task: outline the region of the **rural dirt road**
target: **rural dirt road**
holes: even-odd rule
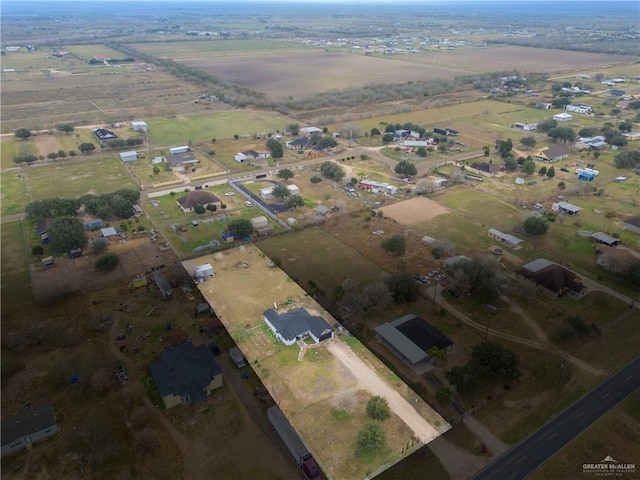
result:
[[[354,376],[357,380],[359,387],[374,395],[380,396],[386,399],[391,410],[404,421],[407,426],[413,430],[416,437],[423,443],[427,443],[438,437],[440,433],[423,418],[410,403],[391,387],[384,382],[373,369],[368,366],[352,352],[349,346],[340,341],[331,341],[327,348]]]

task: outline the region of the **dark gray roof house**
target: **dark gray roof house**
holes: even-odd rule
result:
[[[382,324],[375,328],[376,338],[418,374],[422,374],[432,369],[428,351],[435,348],[449,352],[453,351],[453,341],[439,331],[420,317],[413,314],[409,314],[391,322]]]
[[[150,365],[150,371],[162,397],[167,409],[182,404],[196,403],[203,400],[210,395],[213,390],[222,386],[222,374],[220,368],[214,360],[206,345],[194,346],[192,342],[188,342],[160,353],[160,360]]]
[[[310,337],[317,343],[333,338],[334,334],[334,329],[322,317],[311,315],[305,308],[297,308],[280,314],[272,309],[265,310],[263,314],[264,321],[271,329],[278,339],[289,346],[306,337]]]
[[[4,456],[18,450],[29,447],[34,442],[45,439],[54,434],[58,431],[52,404],[47,403],[36,407],[27,409],[11,417],[1,420],[1,455]]]
[[[566,294],[574,298],[580,297],[586,292],[586,288],[582,283],[581,278],[571,271],[555,263],[543,258],[539,258],[524,265],[516,271],[516,274],[535,283],[539,286],[544,288],[558,296]]]

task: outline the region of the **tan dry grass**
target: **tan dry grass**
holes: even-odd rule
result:
[[[449,213],[448,209],[436,202],[424,197],[416,197],[411,199],[395,203],[391,205],[380,208],[384,215],[400,223],[409,225],[428,221],[438,216]]]

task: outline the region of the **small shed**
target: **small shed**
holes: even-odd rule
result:
[[[105,238],[109,238],[115,236],[119,235],[118,234],[117,230],[113,227],[108,227],[106,228],[102,228],[101,231],[101,236]]]
[[[430,247],[436,244],[437,240],[437,239],[428,235],[424,235],[421,240],[424,245]]]
[[[229,243],[234,241],[235,239],[235,237],[233,233],[229,231],[226,231],[221,234],[221,235],[224,241]]]
[[[295,195],[299,194],[300,190],[299,187],[293,184],[291,185],[287,185],[287,189],[290,193],[291,195]]]
[[[194,272],[194,277],[197,279],[202,280],[208,277],[216,276],[212,266],[208,264],[199,265],[195,267]]]
[[[47,256],[49,257],[44,257],[42,260],[42,264],[43,268],[47,269],[53,267],[54,265],[54,260],[52,256]]]
[[[269,223],[268,219],[264,216],[259,216],[251,219],[250,221],[252,225],[255,229],[258,229],[263,228],[269,225]]]
[[[94,230],[100,228],[102,228],[104,225],[101,219],[90,219],[92,220],[87,220],[83,223],[83,227],[85,231],[89,231]]]
[[[70,259],[78,258],[82,256],[82,250],[81,248],[78,248],[70,250],[68,254]]]
[[[165,299],[172,299],[172,290],[169,284],[163,275],[160,271],[154,271],[154,278],[155,282],[161,293]]]
[[[553,114],[553,119],[559,122],[565,122],[569,121],[573,119],[572,115],[565,112],[564,112],[554,115]]]
[[[157,165],[162,163],[164,162],[164,158],[162,157],[154,157],[151,161],[151,162],[153,165]]]
[[[610,247],[614,247],[622,243],[620,239],[612,236],[608,234],[601,232],[596,232],[591,235],[591,239],[596,243],[606,245]]]
[[[133,161],[135,161],[139,158],[136,151],[128,151],[126,152],[122,152],[119,154],[122,162],[125,163]]]
[[[273,197],[273,193],[274,187],[264,187],[266,188],[261,188],[259,192],[261,198],[265,199],[269,199]]]
[[[316,214],[321,215],[319,216],[324,216],[330,212],[331,212],[331,209],[323,205],[318,205],[315,210],[316,210]]]
[[[146,122],[142,121],[133,121],[132,120],[131,125],[134,131],[144,131],[144,132],[148,131],[148,126]]]

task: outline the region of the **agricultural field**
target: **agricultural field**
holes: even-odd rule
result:
[[[199,59],[205,61],[211,58],[222,56],[234,56],[253,55],[258,52],[262,54],[276,51],[280,53],[287,52],[293,52],[301,50],[313,52],[313,50],[281,41],[259,39],[259,40],[192,41],[172,42],[152,42],[132,44],[130,46],[141,52],[161,58],[166,58],[176,60],[183,59],[191,61]]]
[[[217,275],[208,282],[199,284],[199,289],[211,304],[216,305],[216,312],[274,398],[292,423],[300,432],[319,463],[329,478],[343,478],[347,475],[362,477],[398,462],[421,445],[438,436],[449,428],[448,424],[353,337],[338,337],[324,346],[307,352],[301,362],[298,358],[299,346],[287,347],[275,340],[262,321],[262,312],[274,303],[278,305],[291,304],[309,309],[334,324],[334,319],[283,272],[277,268],[268,268],[268,257],[253,245],[238,248],[184,262],[185,269],[190,272],[199,264],[208,263],[213,265]],[[376,393],[386,396],[388,387],[410,402],[410,409],[417,414],[415,423],[407,424],[405,404],[401,401],[385,428],[388,447],[378,455],[353,455],[353,447],[357,428],[365,419],[363,408],[371,391],[367,384],[376,377],[383,382]],[[255,293],[238,303],[236,289],[241,284]],[[350,395],[353,407],[340,408],[338,401],[341,395]],[[350,369],[362,362],[370,365],[357,376]],[[423,422],[428,422],[430,433],[421,433]]]
[[[31,284],[27,264],[28,261],[26,248],[23,236],[23,231],[22,222],[17,222],[3,223],[1,231],[1,237],[2,249],[0,249],[2,266],[1,277],[1,295],[3,308],[31,301],[32,299]]]

